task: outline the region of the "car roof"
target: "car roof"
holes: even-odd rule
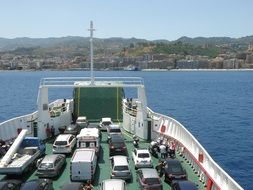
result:
[[[179,180],[181,181],[177,180],[179,181],[174,181],[173,180],[172,185],[175,184],[179,184],[177,185],[181,188],[179,189],[186,190],[197,190],[198,189],[196,185],[192,182],[187,180]]]
[[[109,125],[109,128],[120,128],[120,126],[116,124],[113,124]]]
[[[21,188],[22,189],[29,189],[29,190],[33,189],[37,189],[39,185],[43,183],[47,183],[47,182],[52,180],[47,179],[34,179],[29,181],[28,181],[23,184]]]
[[[46,155],[43,159],[41,163],[54,163],[56,159],[60,156],[65,157],[65,155],[61,154],[48,154],[50,155]]]
[[[69,136],[74,136],[70,134],[62,134],[58,135],[58,136],[55,141],[66,141],[71,137]]]
[[[100,121],[105,122],[111,122],[111,118],[107,117],[106,118],[102,118],[102,120]]]
[[[82,120],[86,120],[86,116],[80,116],[76,119],[79,120],[79,119]]]
[[[142,149],[136,148],[137,153],[149,153],[148,149]]]
[[[128,163],[127,156],[124,156],[118,155],[116,156],[112,156],[112,157],[114,161],[114,165],[128,165]]]
[[[166,163],[170,165],[173,164],[177,164],[181,165],[181,162],[179,160],[175,159],[168,159],[167,158]]]
[[[77,136],[77,138],[84,136],[94,136],[98,137],[99,136],[99,132],[98,128],[83,128],[83,130],[82,128],[80,132]]]
[[[80,182],[72,182],[64,184],[61,188],[61,190],[70,190],[68,189],[75,190],[79,190],[80,186],[83,186],[84,184]]]
[[[124,137],[123,139],[122,135],[118,134],[114,134],[110,135],[111,138],[111,142],[124,142]]]
[[[145,168],[141,169],[138,170],[141,170],[142,173],[144,178],[159,178],[159,177],[156,170],[153,168]]]
[[[108,179],[103,181],[102,180],[103,188],[103,189],[107,190],[111,190],[122,189],[123,183],[124,185],[124,181],[120,179]]]

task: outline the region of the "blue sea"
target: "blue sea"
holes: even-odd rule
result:
[[[216,162],[245,189],[253,190],[253,182],[252,178],[253,172],[253,105],[253,72],[249,71],[191,71],[169,72],[144,72],[138,71],[134,72],[128,71],[105,71],[103,72],[95,72],[95,76],[135,76],[142,77],[145,83],[148,105],[153,111],[165,114],[173,117],[182,123],[199,141],[206,149]],[[36,104],[39,84],[42,77],[70,76],[90,76],[89,72],[81,71],[44,71],[34,72],[0,71],[0,122],[18,116],[30,113],[37,109]],[[72,93],[70,89],[57,90],[49,90],[49,99],[52,100],[59,98],[71,97]]]

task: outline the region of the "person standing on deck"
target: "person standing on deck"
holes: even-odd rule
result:
[[[160,153],[161,157],[160,155],[161,159],[166,159],[167,155],[166,157],[167,154],[166,147],[164,144],[161,144],[159,148],[160,148]]]
[[[54,126],[51,126],[51,133],[53,139],[55,136],[55,130]]]
[[[159,172],[159,177],[162,177],[164,173],[165,162],[164,162],[161,160],[157,166],[154,168],[158,171],[156,172]]]
[[[175,153],[176,145],[174,141],[171,141],[169,148],[169,155],[172,159],[175,155]]]
[[[84,190],[92,190],[94,186],[92,185],[91,180],[88,180],[86,186],[85,184]]]

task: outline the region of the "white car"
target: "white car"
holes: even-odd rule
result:
[[[153,166],[153,165],[150,153],[149,153],[148,149],[141,149],[135,148],[132,153],[132,158],[133,160],[135,165],[135,169],[140,168],[148,168],[146,167],[152,168]]]
[[[87,118],[84,116],[79,116],[76,121],[76,125],[80,126],[82,128],[87,127],[88,123]]]
[[[76,145],[76,139],[74,135],[70,134],[60,134],[56,139],[54,142],[53,147],[53,153],[71,153],[74,148]]]
[[[113,123],[111,119],[112,118],[106,117],[108,118],[102,118],[100,123],[99,126],[101,131],[107,131],[107,127],[112,124],[113,124]]]

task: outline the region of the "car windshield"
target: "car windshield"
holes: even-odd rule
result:
[[[40,163],[42,164],[38,167],[42,169],[47,169],[55,167],[53,165],[53,163]]]
[[[115,165],[114,170],[118,171],[129,170],[128,167],[129,166],[116,166]]]
[[[102,124],[106,126],[112,124],[111,122],[107,121],[102,123]]]
[[[67,141],[57,141],[56,140],[55,145],[67,145]]]
[[[147,153],[139,153],[138,156],[140,158],[149,158],[149,154]]]

